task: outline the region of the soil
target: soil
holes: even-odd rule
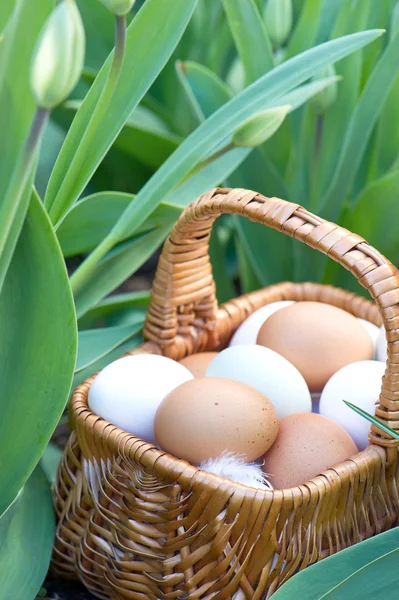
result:
[[[62,580],[49,578],[44,582],[43,587],[46,591],[44,596],[37,596],[37,600],[93,600],[96,598],[86,590],[83,585],[77,582],[73,582],[68,580]]]

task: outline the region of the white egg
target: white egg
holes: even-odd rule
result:
[[[206,377],[219,377],[233,379],[247,384],[259,390],[273,403],[280,419],[290,414],[300,412],[311,412],[312,408],[310,392],[302,375],[291,363],[275,351],[259,345],[237,345],[223,350],[211,361],[206,372]]]
[[[248,344],[256,344],[257,337],[260,329],[268,317],[282,308],[294,303],[294,301],[279,301],[277,302],[271,303],[264,306],[252,313],[237,329],[230,341],[229,346]]]
[[[329,380],[322,391],[319,406],[319,413],[335,421],[347,430],[360,451],[368,446],[368,434],[370,427],[370,423],[344,404],[343,400],[350,402],[373,415],[375,410],[375,404],[378,400],[385,368],[385,363],[369,360],[350,363],[336,372]]]
[[[165,396],[179,385],[193,379],[193,375],[184,366],[173,360],[162,356],[147,354],[138,354],[122,358],[110,364],[99,373],[90,387],[88,401],[91,410],[120,428],[139,437],[147,442],[154,443],[155,439],[153,427],[155,413],[159,405]]]
[[[376,358],[377,360],[385,363],[387,359],[387,342],[385,329],[383,325],[382,325],[380,329],[376,345]]]
[[[358,320],[365,328],[369,334],[371,339],[372,339],[374,350],[373,358],[376,358],[376,351],[377,341],[380,331],[379,327],[367,320],[366,319],[358,318]]]

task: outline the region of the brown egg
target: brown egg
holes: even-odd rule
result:
[[[245,456],[250,462],[266,452],[274,442],[278,432],[278,418],[274,406],[261,392],[243,383],[229,379],[208,377],[190,380],[171,391],[161,403],[156,412],[154,424],[155,437],[162,449],[195,465],[210,458],[216,458],[225,450]]]
[[[301,373],[306,381],[311,392],[321,392],[324,386],[334,373],[348,364],[358,361],[371,359],[373,354],[373,344],[370,336],[364,326],[351,314],[339,308],[325,303],[304,301],[296,303],[284,308],[270,316],[263,325],[258,334],[257,343],[275,351],[290,361]]]
[[[270,480],[273,486],[277,489],[289,488],[306,482],[328,468],[347,459],[358,452],[356,445],[347,432],[339,425],[326,417],[312,413],[296,413],[283,418],[280,422],[279,431],[276,441],[264,457],[263,471],[270,475]]]
[[[216,352],[202,352],[204,353],[199,353],[188,356],[178,361],[189,370],[195,378],[205,377],[206,371],[209,364],[212,360],[218,353]]]

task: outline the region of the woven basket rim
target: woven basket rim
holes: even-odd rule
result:
[[[316,476],[299,485],[288,488],[267,490],[244,485],[229,479],[200,469],[184,460],[169,454],[156,446],[134,435],[127,432],[93,412],[89,407],[88,400],[89,389],[97,374],[96,373],[77,387],[72,396],[71,407],[73,423],[79,423],[79,428],[83,428],[86,433],[92,434],[104,437],[103,433],[107,432],[107,438],[113,438],[118,453],[129,454],[134,461],[138,460],[147,471],[160,474],[166,482],[169,477],[171,482],[183,483],[187,476],[191,486],[195,485],[195,481],[205,482],[213,490],[232,485],[235,492],[241,490],[246,493],[250,492],[254,496],[271,499],[280,494],[284,496],[302,496],[308,494],[315,487],[320,489],[320,483],[343,477],[353,463],[376,461],[386,460],[386,453],[384,448],[376,444],[369,444],[367,448],[350,457],[346,461],[333,465]],[[161,354],[159,347],[154,342],[145,342],[127,355],[146,353]],[[364,302],[374,306],[374,302],[345,290],[341,291],[349,296],[355,295]],[[222,311],[225,305],[219,307]],[[357,313],[357,306],[353,309]],[[332,286],[321,286],[326,288]]]

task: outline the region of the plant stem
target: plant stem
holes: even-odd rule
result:
[[[111,232],[90,254],[72,275],[70,279],[70,282],[72,290],[75,295],[80,291],[86,282],[90,279],[92,271],[99,261],[104,257],[106,253],[110,251],[115,244],[121,241],[118,237]],[[179,186],[181,185],[191,177],[200,171],[212,162],[236,147],[230,143],[213,154],[200,163],[195,167],[180,181]]]
[[[36,156],[36,151],[39,145],[42,133],[49,117],[48,109],[38,108],[34,116],[28,135],[21,153],[16,164],[0,208],[0,290],[1,290],[14,249],[28,209],[30,198],[30,194],[24,195],[31,178]]]
[[[79,177],[81,168],[91,144],[95,133],[101,125],[102,120],[104,116],[115,91],[123,65],[126,43],[126,16],[115,16],[115,46],[113,60],[106,82],[97,103],[77,151],[72,160],[66,175],[48,212],[56,228],[65,211],[77,198],[70,197],[70,184]]]
[[[186,175],[176,187],[178,187],[187,181],[191,177],[199,172],[211,163],[222,156],[226,154],[230,151],[238,147],[231,143],[220,149],[212,155],[207,158],[203,161],[198,164]]]

